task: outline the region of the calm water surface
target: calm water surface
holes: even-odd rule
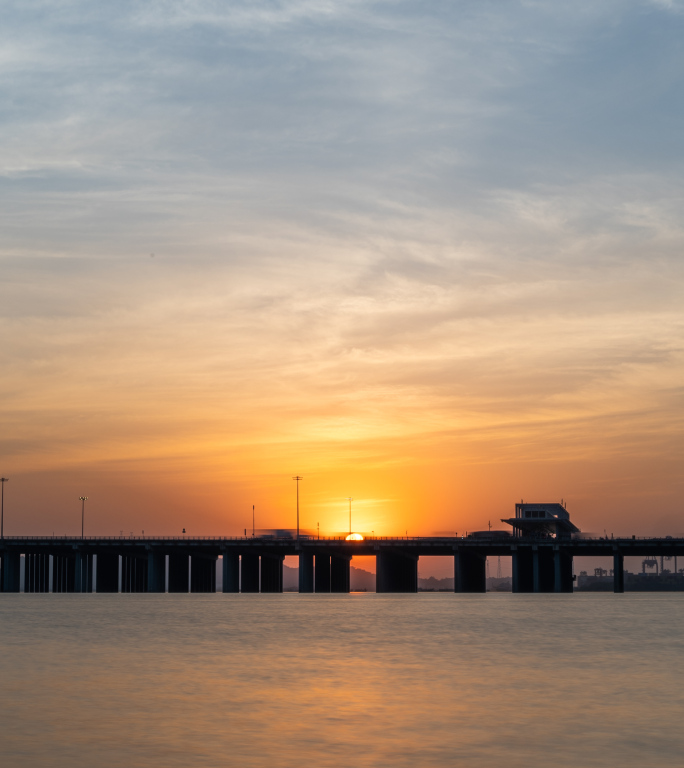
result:
[[[682,765],[684,750],[684,595],[456,595],[452,594],[388,595],[4,595],[0,595],[0,765],[65,767],[96,766],[467,766],[471,768],[505,766],[649,767]]]

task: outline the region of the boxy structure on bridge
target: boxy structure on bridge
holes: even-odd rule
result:
[[[512,527],[514,540],[520,544],[512,543],[512,592],[573,592],[572,556],[563,544],[572,540],[572,536],[581,532],[570,520],[567,510],[563,504],[553,503],[521,503],[515,505],[515,517],[501,520]],[[550,547],[544,546],[550,539],[555,543]],[[522,543],[526,540],[531,541],[529,545]]]

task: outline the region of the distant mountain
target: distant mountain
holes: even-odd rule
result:
[[[376,578],[375,574],[362,569],[350,565],[350,583],[351,591],[360,591],[375,592],[376,586]],[[419,590],[433,590],[435,591],[444,590],[454,591],[454,582],[453,578],[437,579],[433,577],[418,579]],[[283,587],[285,591],[298,591],[298,568],[292,568],[284,565],[283,572]]]
[[[286,565],[283,565],[283,591],[298,591],[299,587],[299,576],[298,578],[299,569],[295,567],[290,567]]]
[[[418,589],[425,591],[454,591],[454,577],[447,577],[440,579],[433,577],[427,578],[418,578]]]
[[[374,574],[364,570],[350,566],[350,583],[351,591],[360,591],[375,592],[376,586],[376,579]]]
[[[350,586],[352,591],[362,591],[375,592],[375,574],[369,572],[352,566],[350,568]],[[283,591],[298,591],[299,586],[298,575],[298,568],[283,565]]]
[[[352,591],[360,591],[375,592],[376,575],[363,569],[350,566],[350,585]],[[450,577],[439,579],[432,577],[418,579],[418,588],[422,591],[454,591],[454,579]],[[283,566],[283,590],[289,592],[297,592],[299,587],[298,567]],[[511,581],[509,577],[501,579],[490,578],[487,582],[487,591],[511,591]],[[221,591],[221,569],[218,568],[217,591]]]
[[[492,577],[487,580],[487,590],[497,592],[512,592],[512,577],[506,577],[498,578]]]
[[[432,591],[454,591],[454,578],[447,578],[437,579],[433,577],[418,580],[419,590]],[[511,592],[511,577],[498,578],[491,578],[487,579],[486,584],[487,591],[492,591]]]

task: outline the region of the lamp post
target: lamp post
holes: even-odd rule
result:
[[[349,534],[351,535],[352,531],[351,512],[351,503],[353,499],[352,497],[347,497],[347,498],[349,502]]]
[[[1,491],[0,494],[0,539],[4,539],[4,484],[8,482],[8,478],[2,477],[0,480]]]
[[[85,501],[89,497],[85,496],[80,496],[79,498],[82,502],[82,539],[84,539],[84,507]]]
[[[297,493],[297,534],[296,538],[299,540],[299,494],[298,489],[299,485],[299,481],[304,478],[299,476],[294,476],[292,479],[296,481]]]

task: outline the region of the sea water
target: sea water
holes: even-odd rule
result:
[[[21,767],[200,766],[408,766],[631,768],[683,765],[684,754],[684,594],[471,595],[442,594],[368,595],[0,595],[0,765]]]

